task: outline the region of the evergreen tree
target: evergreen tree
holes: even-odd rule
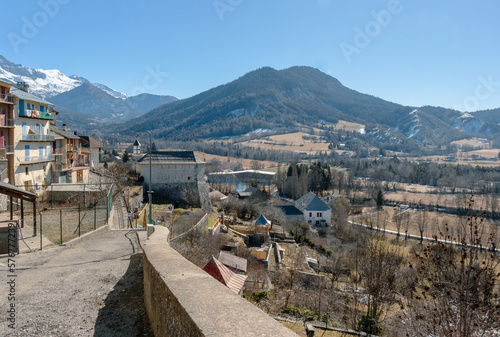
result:
[[[129,155],[127,151],[125,149],[122,160],[124,164],[125,163],[128,162],[130,158],[129,159]]]
[[[379,189],[377,193],[376,199],[377,209],[381,209],[384,204],[384,197],[383,193],[381,189]]]

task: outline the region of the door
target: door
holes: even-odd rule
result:
[[[28,162],[30,161],[30,147],[29,145],[25,145],[25,161]]]
[[[42,161],[43,159],[43,148],[41,145],[39,148],[39,160]]]

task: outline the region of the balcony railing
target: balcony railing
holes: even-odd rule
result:
[[[58,149],[54,149],[53,152],[54,155],[61,155],[65,153],[64,149],[60,148],[56,148]]]
[[[38,110],[27,109],[23,111],[20,111],[18,116],[23,117],[37,118],[44,119],[52,119],[53,115],[51,113],[43,112],[38,111]]]
[[[13,153],[14,151],[14,146],[12,145],[1,145],[0,143],[0,149],[5,150],[7,154],[8,153]]]
[[[30,134],[26,134],[22,136],[22,140],[25,141],[52,141],[54,140],[54,136],[50,135],[42,135]]]
[[[43,156],[34,156],[24,157],[20,160],[20,164],[28,164],[40,162],[52,161],[54,160],[54,156],[51,154]]]
[[[0,127],[13,127],[14,125],[14,120],[12,119],[6,119],[5,120],[4,115],[0,115],[1,116],[0,121]]]
[[[14,101],[13,97],[9,94],[0,94],[0,102],[14,103]]]

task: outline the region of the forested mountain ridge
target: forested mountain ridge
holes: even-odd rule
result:
[[[283,127],[312,127],[320,122],[328,124],[343,120],[365,124],[372,128],[378,125],[391,128],[393,132],[405,138],[428,144],[443,145],[451,140],[463,138],[464,133],[489,133],[498,127],[490,123],[471,116],[463,118],[464,114],[458,111],[436,107],[424,107],[417,109],[386,101],[382,99],[347,88],[336,79],[314,68],[301,66],[280,70],[266,67],[255,70],[229,83],[214,88],[189,98],[161,106],[118,127],[120,133],[129,133],[135,129],[145,129],[152,130],[156,137],[181,140],[242,135],[259,128],[272,129]],[[413,117],[418,116],[418,121]]]

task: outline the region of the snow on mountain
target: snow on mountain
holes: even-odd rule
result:
[[[14,83],[21,82],[25,82],[29,85],[31,93],[42,98],[46,99],[75,88],[88,81],[82,77],[74,76],[68,77],[60,71],[55,69],[49,70],[29,68],[9,61],[0,55],[0,77]]]
[[[125,94],[108,87],[108,86],[98,83],[91,83],[96,87],[97,87],[112,96],[116,98],[122,99],[124,100],[128,98],[129,96]]]

